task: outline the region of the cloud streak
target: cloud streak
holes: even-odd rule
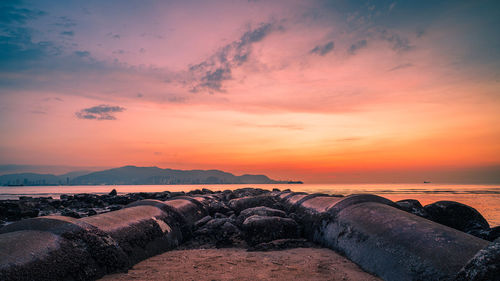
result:
[[[256,28],[246,32],[237,40],[220,48],[216,53],[204,61],[189,68],[189,72],[193,77],[193,83],[190,90],[192,92],[206,91],[213,92],[224,92],[223,82],[232,79],[232,70],[237,67],[242,65],[247,62],[252,52],[252,45],[261,41],[273,31],[278,28],[274,23],[262,23]]]
[[[116,118],[113,114],[121,112],[125,110],[125,108],[118,106],[112,106],[104,104],[100,105],[83,109],[75,113],[76,117],[80,119],[95,120],[116,120]]]
[[[356,54],[359,50],[366,47],[367,45],[367,40],[363,39],[364,40],[360,40],[351,45],[348,50],[348,53],[352,55]]]
[[[329,41],[329,42],[323,45],[318,45],[313,48],[310,52],[312,54],[316,54],[322,56],[323,56],[330,52],[334,49],[334,43],[333,41]]]

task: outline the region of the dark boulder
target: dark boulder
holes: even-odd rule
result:
[[[269,216],[286,217],[286,213],[283,211],[263,206],[258,206],[260,207],[249,208],[242,211],[240,213],[236,220],[239,225],[243,224],[244,221],[248,218],[254,215],[265,216]]]
[[[212,218],[211,216],[206,216],[201,219],[195,222],[194,226],[197,228],[199,228],[204,225],[209,221],[213,219]]]
[[[492,242],[485,248],[479,251],[462,269],[457,275],[455,281],[480,281],[499,280],[500,276],[500,240],[496,240],[496,242]]]
[[[227,218],[227,216],[221,213],[218,212],[214,214],[214,218]]]
[[[81,215],[74,211],[70,209],[64,209],[63,211],[62,209],[61,216],[63,216],[75,218],[81,218]]]
[[[404,199],[406,200],[402,200],[395,202],[401,210],[408,212],[421,217],[427,218],[427,214],[424,208],[418,200],[410,199]]]
[[[238,189],[231,192],[233,194],[234,198],[239,198],[251,196],[256,196],[269,193],[271,191],[258,188],[240,188],[242,189]]]
[[[488,235],[488,239],[486,240],[493,241],[500,238],[500,226],[496,226],[496,227],[491,228]]]
[[[117,193],[116,189],[114,189],[108,194],[111,196],[116,196],[117,194]]]
[[[274,216],[265,216],[253,215],[245,220],[242,226],[245,233],[247,243],[252,246],[254,245],[279,239],[290,238],[298,238],[299,236],[298,224],[293,219]]]
[[[213,214],[219,213],[226,214],[232,210],[228,207],[226,205],[224,202],[216,200],[210,200],[207,205],[207,208],[210,215],[215,215]]]
[[[196,244],[201,245],[209,245],[219,247],[223,247],[241,245],[243,240],[242,233],[240,229],[234,225],[232,220],[228,218],[217,218],[209,221],[193,233],[193,240],[197,242]]]
[[[245,197],[229,200],[228,206],[234,210],[238,215],[242,211],[246,209],[260,206],[264,206],[272,208],[277,208],[279,205],[274,197],[270,195],[264,194],[265,195],[251,196]]]
[[[425,206],[424,208],[427,213],[430,220],[467,233],[482,238],[487,238],[487,237],[489,229],[489,225],[485,218],[475,209],[464,204],[452,201],[439,201]]]

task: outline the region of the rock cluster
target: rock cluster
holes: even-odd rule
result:
[[[182,247],[187,248],[242,247],[250,249],[259,249],[263,250],[278,249],[308,245],[301,237],[301,231],[298,223],[287,215],[282,206],[276,198],[275,193],[260,189],[252,189],[248,188],[234,191],[226,191],[219,193],[212,193],[214,200],[210,200],[207,204],[209,215],[196,222],[192,239]]]

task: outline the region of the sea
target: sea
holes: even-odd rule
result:
[[[336,194],[344,195],[366,193],[375,194],[396,201],[406,199],[417,199],[423,206],[438,201],[456,201],[471,206],[482,214],[492,227],[500,225],[500,185],[472,185],[438,184],[429,183],[423,184],[336,184],[232,184],[210,185],[119,185],[51,186],[0,186],[0,200],[11,199],[17,199],[21,196],[40,197],[51,197],[57,200],[63,193],[68,195],[82,193],[107,194],[113,189],[117,190],[118,194],[123,194],[135,192],[187,191],[205,188],[215,191],[230,190],[247,187],[261,188],[271,190],[276,187],[281,190],[288,189],[297,192]]]

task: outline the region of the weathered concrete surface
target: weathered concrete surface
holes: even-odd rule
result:
[[[171,199],[173,200],[168,200],[163,203],[170,206],[176,209],[178,213],[184,217],[184,222],[190,226],[194,225],[195,222],[207,215],[207,212],[203,209],[202,209],[195,203],[189,200],[183,199]]]
[[[128,256],[131,264],[135,263],[146,258],[173,248],[180,244],[182,240],[182,235],[168,224],[168,217],[165,212],[156,207],[150,206],[136,206],[112,212],[90,217],[80,219],[79,220],[94,226],[108,234],[115,240]]]
[[[186,203],[185,200],[178,199],[180,203],[185,203],[192,208],[179,209],[171,204],[167,204],[163,201],[156,200],[150,199],[145,200],[137,201],[127,205],[125,208],[128,208],[140,206],[152,206],[158,208],[166,214],[165,221],[172,229],[173,231],[178,232],[179,238],[180,240],[184,240],[189,238],[191,234],[193,225],[191,222],[192,217],[196,217],[199,210],[195,205],[197,204]],[[182,213],[187,210],[191,212],[188,213]]]
[[[376,195],[368,194],[354,194],[342,198],[333,206],[327,210],[329,216],[336,216],[339,212],[348,207],[354,205],[366,202],[374,202],[387,205],[392,206],[397,208],[397,205],[392,201],[388,199]]]
[[[74,243],[60,236],[49,232],[41,231],[18,231],[6,233],[0,235],[0,280],[90,280],[99,277],[96,271],[97,267],[90,255],[82,246]]]
[[[350,259],[358,264],[367,271],[374,273],[386,280],[445,280],[452,277],[480,250],[488,245],[486,241],[467,234],[408,213],[384,204],[369,202],[364,202],[340,209],[330,220],[325,220],[315,237],[322,244],[343,253]]]
[[[71,217],[61,216],[50,216],[48,217],[40,217],[22,220],[0,228],[0,234],[10,232],[25,230],[51,231],[56,231],[60,232],[61,229],[65,229],[68,227],[82,228],[74,224],[79,220]]]
[[[127,256],[114,240],[105,232],[94,226],[77,219],[63,216],[51,216],[49,217],[41,217],[24,220],[14,223],[0,229],[0,233],[6,233],[20,231],[32,230],[49,232],[65,239],[87,251],[93,260],[92,263],[97,267],[92,271],[95,271],[97,276],[112,272],[126,270],[130,265]],[[32,243],[32,241],[26,241],[26,243]]]
[[[500,239],[491,243],[485,248],[479,251],[458,274],[456,278],[457,281],[479,281],[500,280]]]
[[[298,227],[297,223],[293,220],[289,218],[285,218],[274,216],[265,216],[253,215],[245,220],[243,223],[243,228],[246,233],[246,240],[249,245],[254,245],[259,244],[265,242],[269,242],[273,240],[287,238],[298,238],[299,236]]]
[[[330,197],[321,196],[317,197],[311,198],[305,201],[304,201],[298,206],[297,207],[299,211],[306,212],[311,215],[324,213],[331,208],[337,203],[343,199],[342,197]]]

